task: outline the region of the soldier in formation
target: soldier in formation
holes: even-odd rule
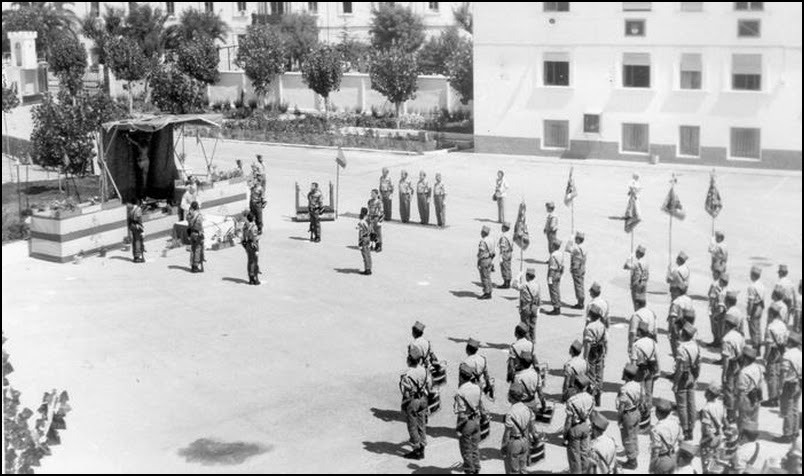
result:
[[[259,248],[259,233],[254,216],[250,211],[247,215],[247,219],[243,227],[243,231],[242,244],[245,250],[247,257],[247,272],[250,285],[257,285],[261,284],[259,280],[259,274],[260,274],[258,258]]]
[[[425,355],[418,346],[409,346],[407,360],[408,370],[401,376],[399,386],[402,397],[402,411],[405,416],[412,449],[403,456],[408,459],[420,460],[425,457],[426,437],[426,426],[429,413],[428,404],[428,397],[432,389],[432,380],[429,373],[423,363]]]
[[[724,243],[725,237],[724,233],[720,231],[716,231],[709,247],[709,252],[711,256],[711,264],[710,268],[714,278],[715,273],[720,274],[725,273],[727,268],[728,255],[728,251],[725,241]]]
[[[455,396],[454,411],[457,416],[456,429],[459,439],[459,447],[463,462],[463,469],[466,474],[479,474],[480,470],[479,446],[480,440],[480,421],[482,409],[482,392],[480,387],[474,380],[473,370],[467,363],[462,363],[459,368],[459,387]]]
[[[372,275],[371,241],[370,237],[371,233],[371,226],[368,221],[368,208],[362,207],[360,213],[360,219],[358,223],[358,244],[363,260],[364,268],[363,275]]]
[[[492,285],[491,274],[493,270],[493,259],[495,255],[495,247],[493,242],[490,237],[490,231],[489,227],[484,225],[481,230],[481,239],[478,245],[477,258],[477,266],[479,271],[481,283],[483,288],[483,293],[478,299],[491,299],[492,295]]]
[[[575,232],[574,242],[570,243],[568,251],[570,254],[570,273],[572,277],[576,299],[576,305],[572,307],[575,309],[584,309],[585,297],[584,279],[586,272],[586,250],[584,245],[585,237],[584,233],[580,232]]]
[[[621,438],[627,460],[621,465],[623,469],[635,470],[637,466],[637,460],[639,453],[638,441],[639,425],[641,418],[641,409],[643,405],[643,388],[637,380],[638,372],[636,365],[629,363],[624,367],[622,379],[624,383],[620,388],[617,398],[617,408]]]
[[[392,199],[394,190],[394,186],[389,174],[389,168],[383,167],[381,176],[379,182],[379,191],[381,195],[384,214],[384,219],[388,221],[392,221]]]
[[[258,234],[262,234],[263,230],[263,210],[266,205],[266,201],[264,197],[264,190],[259,180],[255,180],[251,188],[249,204],[249,211],[254,218],[255,225],[256,225]]]
[[[643,245],[639,245],[636,250],[634,256],[629,259],[624,266],[625,269],[630,271],[630,288],[632,301],[635,311],[637,308],[637,300],[646,301],[647,290],[647,286],[649,279],[649,266],[645,257],[646,249]]]
[[[526,399],[526,391],[522,383],[515,383],[510,386],[508,393],[508,401],[512,406],[506,414],[504,420],[504,431],[501,444],[501,452],[504,462],[506,474],[525,474],[528,466],[531,443],[533,436],[532,428],[535,423],[535,416],[531,409],[522,402]]]
[[[566,449],[570,474],[577,474],[586,473],[588,465],[588,457],[590,446],[591,428],[589,419],[594,409],[595,403],[593,398],[587,390],[591,382],[586,375],[577,375],[574,380],[574,387],[570,391],[570,396],[565,404],[566,410],[566,415],[564,427],[564,438],[566,442]]]
[[[657,422],[651,432],[651,456],[649,470],[650,474],[672,474],[676,468],[676,454],[680,444],[683,439],[683,432],[677,419],[672,414],[673,404],[669,401],[660,397],[655,404],[655,411]]]
[[[403,170],[400,176],[398,194],[399,192],[400,210],[400,219],[402,223],[408,223],[410,218],[410,208],[411,200],[414,190],[408,177],[407,171]]]
[[[537,321],[540,310],[541,301],[540,288],[536,279],[536,273],[535,268],[530,267],[526,269],[524,282],[520,281],[516,286],[519,291],[519,307],[520,319],[528,328],[528,338],[535,343]]]
[[[144,257],[144,229],[142,216],[141,199],[132,199],[128,213],[128,228],[131,235],[132,253],[133,263],[141,263],[145,262]]]
[[[551,246],[551,252],[548,264],[547,280],[550,297],[553,308],[552,311],[545,313],[549,315],[559,315],[561,311],[560,283],[564,268],[564,258],[560,242],[554,241]]]
[[[555,214],[555,203],[551,201],[545,204],[545,207],[547,214],[543,231],[546,237],[548,253],[552,253],[554,243],[559,242],[558,235],[558,218]]]
[[[376,189],[371,190],[371,197],[368,203],[368,219],[371,226],[371,236],[375,253],[376,252],[381,252],[383,240],[382,237],[382,225],[385,214],[383,208],[383,201],[380,197],[380,192]]]
[[[513,244],[509,235],[510,225],[508,222],[504,222],[501,227],[501,234],[497,244],[497,248],[499,252],[500,260],[500,268],[502,279],[501,289],[506,289],[510,288],[512,277],[511,265],[513,250]]]
[[[435,183],[433,187],[433,196],[437,225],[440,227],[446,227],[446,189],[440,173],[436,173],[435,178]]]
[[[420,171],[419,178],[416,189],[417,195],[418,208],[420,219],[420,223],[423,225],[428,225],[429,223],[430,197],[431,199],[432,189],[426,177],[426,173],[424,171]]]

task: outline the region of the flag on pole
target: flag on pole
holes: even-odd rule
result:
[[[564,200],[565,206],[570,206],[577,195],[578,195],[573,176],[573,172],[574,168],[571,168],[566,188]]]
[[[671,187],[665,199],[661,209],[666,213],[677,219],[682,220],[685,218],[686,214],[684,210],[679,198],[674,189],[674,187],[677,181],[675,175],[671,181]]]
[[[339,166],[345,169],[347,165],[347,160],[341,148],[339,147],[337,152],[336,161]]]
[[[515,224],[513,238],[514,243],[519,246],[522,250],[526,250],[528,247],[530,242],[528,230],[526,222],[526,205],[524,201],[520,203],[517,220]]]
[[[641,221],[641,216],[639,211],[639,207],[637,202],[637,198],[635,194],[629,194],[629,198],[624,218],[624,231],[627,233],[631,233]]]
[[[723,207],[721,196],[715,182],[715,175],[714,171],[710,175],[710,183],[705,202],[705,207],[706,211],[712,218],[716,218]]]

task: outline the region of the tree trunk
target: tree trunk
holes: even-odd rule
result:
[[[107,65],[103,63],[103,91],[108,95],[110,95],[110,81],[111,81],[109,69]]]
[[[328,101],[329,103],[328,94],[327,96],[323,96],[324,104],[325,120],[328,120]]]
[[[127,81],[128,92],[129,100],[129,115],[133,115],[133,98],[132,83],[131,81]]]
[[[395,103],[396,117],[396,129],[400,129],[401,122],[401,118],[400,115],[402,103]]]

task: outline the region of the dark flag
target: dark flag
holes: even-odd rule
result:
[[[629,199],[626,211],[624,217],[624,229],[626,233],[631,233],[641,221],[641,217],[639,212],[639,208],[637,202],[637,198],[635,194],[629,194]]]
[[[674,176],[671,182],[671,187],[665,199],[661,209],[666,213],[677,219],[682,220],[685,218],[686,214],[674,189],[677,180]]]
[[[570,206],[575,198],[578,194],[575,184],[573,176],[573,168],[571,168],[567,184],[565,193],[564,202],[566,206]]]
[[[705,205],[706,212],[713,218],[717,217],[723,207],[722,200],[718,189],[716,185],[714,170],[710,176],[710,183],[706,198]]]
[[[515,244],[519,246],[522,250],[526,250],[528,247],[530,242],[528,230],[526,222],[526,205],[524,201],[519,205],[518,217],[514,229],[513,240]]]

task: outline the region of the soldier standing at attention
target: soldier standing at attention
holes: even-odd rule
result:
[[[683,437],[682,430],[679,425],[678,420],[671,415],[673,407],[671,402],[660,397],[655,404],[657,421],[651,433],[651,455],[649,471],[652,474],[672,474],[676,468],[676,454],[679,445]]]
[[[642,322],[646,323],[649,336],[656,336],[656,331],[657,319],[655,313],[646,307],[646,303],[644,297],[640,297],[634,301],[636,312],[630,317],[629,328],[628,355],[632,354],[633,347],[638,337],[637,333]]]
[[[637,461],[639,453],[638,439],[639,425],[641,417],[640,410],[643,400],[642,386],[636,381],[638,370],[634,364],[627,364],[624,369],[622,378],[625,382],[620,388],[617,399],[617,406],[621,438],[627,460],[622,465],[622,469],[635,470],[638,466]]]
[[[728,273],[718,273],[716,279],[711,285],[708,293],[710,320],[710,328],[713,336],[713,340],[707,347],[718,348],[722,345],[722,340],[724,332],[723,330],[725,315],[727,309],[725,303],[725,297],[728,290],[729,281],[729,277]]]
[[[256,154],[257,163],[255,164],[259,171],[260,184],[265,192],[267,175],[266,170],[266,166],[263,160],[263,156],[260,154]]]
[[[548,264],[547,282],[553,310],[545,314],[548,315],[559,315],[561,311],[560,283],[564,268],[564,258],[560,243],[556,241],[552,243],[551,253]]]
[[[574,387],[577,377],[582,375],[586,377],[588,374],[588,365],[586,360],[583,356],[583,343],[576,339],[569,348],[570,360],[565,363],[563,368],[564,372],[564,379],[562,389],[562,402],[566,402],[569,398]]]
[[[308,202],[308,208],[310,219],[310,224],[311,242],[321,242],[321,234],[320,215],[323,210],[323,198],[317,182],[312,182],[310,191],[307,196]]]
[[[590,435],[591,431],[589,419],[594,409],[594,401],[592,397],[587,391],[590,381],[585,375],[578,375],[575,379],[575,385],[571,395],[566,403],[566,417],[564,427],[564,439],[566,440],[567,456],[570,474],[585,474],[587,469],[587,457],[590,447]]]
[[[655,334],[651,332],[648,322],[640,322],[637,333],[638,338],[634,343],[632,351],[629,355],[630,362],[637,366],[637,381],[641,383],[643,398],[643,403],[641,407],[641,412],[642,421],[649,420],[653,404],[653,397],[654,379],[659,373],[659,366],[656,339]]]
[[[403,170],[400,175],[399,188],[400,212],[400,218],[403,223],[408,223],[410,216],[410,206],[411,200],[414,190],[408,177],[407,171]]]
[[[505,200],[509,186],[504,177],[504,173],[502,170],[498,170],[497,175],[497,179],[495,185],[495,191],[492,198],[497,202],[498,212],[498,223],[505,223]]]
[[[558,217],[554,214],[555,208],[554,202],[550,201],[545,203],[545,207],[547,212],[544,229],[544,234],[546,235],[547,243],[548,253],[552,253],[552,245],[559,241],[557,237],[558,229]]]
[[[425,225],[429,224],[429,209],[432,190],[426,178],[426,173],[420,170],[419,179],[416,190],[417,190],[418,207],[421,224]]]
[[[408,352],[411,353],[414,347],[418,349],[422,357],[422,363],[425,369],[429,372],[433,362],[438,360],[435,355],[434,355],[430,341],[423,337],[423,333],[425,328],[425,325],[419,321],[416,321],[413,326],[411,331],[413,340],[408,347]]]
[[[570,254],[570,270],[573,281],[577,304],[572,309],[584,309],[585,296],[584,281],[586,270],[586,252],[584,244],[585,236],[583,232],[576,232],[574,242],[569,244],[568,250]]]
[[[480,386],[481,390],[493,400],[494,396],[493,379],[489,376],[487,358],[477,353],[481,345],[475,338],[470,338],[467,342],[465,350],[467,357],[461,364],[468,366],[472,373],[472,379]]]
[[[532,426],[535,422],[533,411],[522,402],[527,398],[524,386],[520,383],[511,384],[508,394],[508,400],[512,406],[506,415],[504,421],[505,428],[502,439],[501,451],[505,466],[505,474],[525,474],[528,463],[530,447],[531,431]]]
[[[454,411],[457,416],[456,428],[459,439],[459,447],[463,462],[463,469],[466,474],[479,474],[480,470],[479,445],[480,439],[480,417],[482,410],[481,388],[473,380],[472,369],[466,364],[461,364],[459,368],[459,387],[454,399]]]
[[[695,312],[691,298],[686,293],[686,289],[674,284],[670,289],[672,301],[669,309],[667,321],[668,323],[668,330],[671,349],[674,359],[677,354],[679,339],[679,333],[685,322],[694,323],[695,317]]]
[[[624,264],[624,269],[630,270],[630,289],[635,311],[637,308],[637,298],[642,298],[643,301],[646,302],[647,285],[649,280],[649,267],[645,257],[646,249],[643,245],[639,245],[636,250],[634,257],[632,257]]]
[[[144,233],[144,228],[142,218],[141,199],[132,199],[128,214],[128,227],[131,234],[133,263],[141,263],[145,262],[143,255],[144,249],[144,241],[143,237]]]
[[[697,416],[695,401],[695,388],[700,372],[700,349],[697,343],[693,338],[696,331],[695,327],[689,323],[685,323],[681,331],[681,340],[676,358],[675,369],[673,380],[673,385],[681,428],[684,432],[684,440],[690,442],[693,438],[693,431]]]
[[[675,286],[682,290],[685,294],[689,288],[690,272],[688,265],[686,264],[688,260],[688,256],[684,251],[680,251],[676,259],[676,266],[675,266],[668,270],[668,274],[665,281],[670,285],[671,288]]]
[[[445,186],[442,180],[442,177],[440,173],[436,173],[435,178],[436,181],[433,189],[434,203],[437,222],[439,227],[444,227],[446,224],[445,212],[446,212],[445,204],[446,194]]]
[[[722,231],[716,231],[713,239],[709,246],[708,250],[711,255],[711,270],[714,278],[715,273],[721,274],[726,272],[728,257],[728,250],[724,240],[725,237]]]
[[[520,322],[515,328],[515,337],[516,341],[509,347],[509,354],[507,362],[507,383],[513,382],[516,374],[517,368],[523,355],[530,354],[530,362],[538,364],[538,360],[535,354],[535,346],[532,341],[527,339],[528,328],[524,323]]]
[[[782,362],[786,349],[789,333],[788,328],[781,319],[780,313],[781,307],[780,303],[773,303],[768,310],[768,321],[765,340],[765,355],[766,376],[768,391],[768,399],[760,405],[764,407],[777,407],[780,399],[782,388],[781,382]]]
[[[724,404],[726,408],[728,417],[731,422],[736,421],[737,410],[736,389],[738,376],[740,369],[740,357],[745,346],[745,338],[736,330],[739,323],[738,317],[732,314],[727,314],[725,321],[726,332],[723,339],[723,343],[721,351],[722,359],[722,388]]]
[[[741,367],[737,379],[737,394],[739,414],[738,426],[743,429],[748,422],[758,423],[760,404],[762,400],[762,388],[764,384],[763,368],[756,360],[758,354],[756,348],[746,345],[743,349],[741,360]]]
[[[259,242],[259,233],[252,213],[248,213],[246,222],[244,222],[242,243],[247,255],[247,270],[250,285],[257,285],[261,284],[258,278],[260,273],[258,260]]]
[[[374,252],[382,252],[382,223],[384,218],[383,203],[377,189],[373,189],[371,192],[371,197],[368,203],[369,222],[371,226],[374,239]]]
[[[600,413],[594,411],[591,416],[592,436],[591,445],[591,450],[589,454],[589,460],[587,463],[587,469],[594,474],[617,474],[617,463],[616,458],[617,448],[614,439],[604,433],[609,425],[608,419]]]
[[[587,361],[589,377],[592,383],[592,392],[595,402],[595,406],[600,406],[600,402],[604,375],[604,371],[605,359],[607,351],[607,331],[601,320],[602,311],[598,306],[593,304],[588,311],[589,321],[584,330],[583,336],[584,340],[584,355]]]
[[[595,281],[592,284],[589,290],[589,294],[592,299],[590,303],[590,309],[594,304],[600,311],[600,320],[608,331],[610,326],[609,311],[609,303],[601,297],[602,291],[600,284]],[[586,322],[588,323],[590,320],[587,312]]]
[[[188,224],[188,230],[191,246],[190,265],[191,263],[191,272],[196,273],[204,271],[204,245],[203,222],[203,218],[199,210],[198,202],[192,202],[187,218]]]
[[[789,321],[789,314],[794,312],[799,304],[796,303],[797,295],[796,288],[788,277],[788,266],[785,264],[780,264],[778,268],[778,275],[779,279],[774,288],[780,288],[782,295],[782,299],[787,308],[787,315],[785,317],[785,324],[792,325]]]
[[[260,182],[255,180],[251,188],[249,206],[249,210],[253,217],[259,234],[262,234],[263,228],[263,210],[266,204],[266,201],[264,197],[264,191]]]
[[[367,275],[372,275],[371,242],[370,237],[371,231],[371,227],[367,219],[368,211],[367,207],[362,207],[360,213],[360,220],[358,224],[358,246],[360,249],[364,265],[364,270],[362,274]]]
[[[531,342],[535,343],[536,326],[541,302],[540,293],[540,288],[535,278],[536,273],[535,268],[530,267],[526,269],[525,278],[525,282],[516,285],[520,292],[519,305],[519,309],[521,322],[527,325],[528,329],[527,335]]]
[[[747,318],[742,309],[737,306],[738,296],[738,291],[728,290],[726,294],[724,301],[726,308],[726,316],[732,315],[736,316],[738,324],[737,325],[737,331],[744,337],[749,336],[749,332]]]
[[[527,352],[522,352],[516,360],[516,369],[512,384],[522,384],[525,389],[526,396],[523,402],[535,413],[540,409],[545,408],[545,401],[541,391],[542,385],[541,377],[539,373],[534,367],[534,354]]]
[[[799,408],[802,392],[802,367],[801,334],[793,332],[789,334],[787,349],[784,354],[782,362],[782,390],[780,404],[780,409],[783,420],[783,435],[774,441],[784,443],[791,443],[795,441],[796,435],[800,435],[801,417]]]
[[[705,392],[706,403],[700,412],[701,428],[701,439],[700,444],[701,456],[704,473],[711,474],[718,462],[718,457],[720,449],[723,443],[724,433],[724,429],[727,423],[726,418],[726,411],[720,398],[721,392],[721,387],[713,382],[708,387]]]
[[[493,267],[494,249],[494,244],[489,235],[490,231],[489,227],[484,225],[481,230],[481,239],[478,246],[477,257],[477,266],[480,274],[480,278],[483,288],[483,293],[478,299],[491,299],[492,295],[492,282],[491,275]]]
[[[387,167],[383,167],[379,183],[379,190],[381,194],[384,214],[384,219],[389,221],[392,220],[392,196],[394,191],[394,187],[389,175],[389,171]]]
[[[509,235],[510,225],[508,222],[504,222],[501,227],[502,232],[498,242],[498,247],[500,255],[500,268],[503,282],[500,288],[505,289],[510,288],[512,278],[511,265],[513,246],[511,239]]]
[[[429,373],[422,364],[424,356],[418,347],[411,346],[408,352],[407,363],[409,368],[401,377],[399,386],[402,394],[402,412],[405,414],[412,450],[403,456],[408,459],[422,460],[425,456],[426,438],[426,428],[428,413],[428,396],[432,389],[432,383]]]

